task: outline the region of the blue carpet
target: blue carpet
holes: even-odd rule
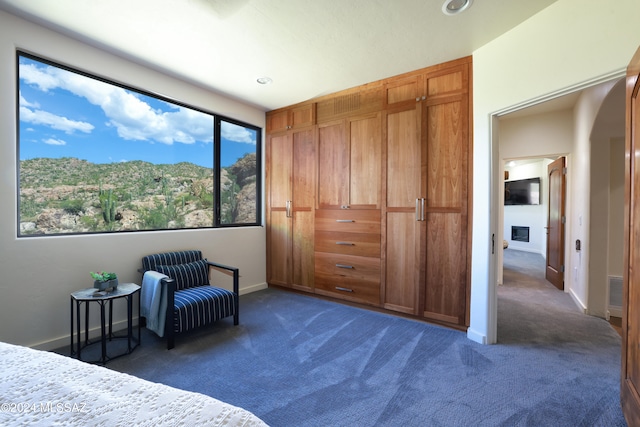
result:
[[[500,345],[483,346],[468,340],[464,333],[415,321],[361,309],[275,289],[269,289],[241,296],[241,325],[234,327],[229,318],[212,326],[178,337],[175,350],[166,351],[164,342],[152,334],[144,333],[142,346],[129,356],[110,362],[107,367],[153,381],[209,395],[251,411],[272,426],[626,426],[619,404],[620,338],[604,320],[574,313],[580,332],[570,329],[567,336],[557,338],[558,331],[550,331],[552,338],[547,342],[542,338],[523,340],[502,333]]]

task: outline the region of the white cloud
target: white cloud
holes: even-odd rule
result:
[[[43,140],[44,143],[50,145],[54,145],[61,146],[66,145],[66,142],[62,140],[52,138],[48,138],[50,139]]]
[[[90,123],[71,120],[65,117],[55,115],[45,111],[39,110],[32,110],[26,107],[20,107],[20,120],[30,123],[40,125],[44,125],[59,130],[63,131],[68,134],[71,134],[78,131],[89,133],[95,128]]]
[[[120,137],[129,140],[150,140],[170,145],[175,142],[191,144],[197,141],[208,143],[213,140],[213,119],[210,115],[181,107],[171,106],[171,112],[153,108],[138,95],[119,87],[58,68],[49,66],[38,67],[32,64],[20,64],[20,76],[26,83],[37,86],[41,90],[46,92],[58,88],[66,90],[87,100],[92,104],[100,107],[108,118],[108,125],[113,126]]]
[[[34,108],[39,108],[40,106],[37,102],[33,103],[28,102],[22,95],[20,92],[19,99],[19,105],[22,106]]]
[[[256,145],[255,134],[251,132],[244,127],[227,122],[223,121],[221,125],[221,134],[222,138],[236,142],[252,144]]]

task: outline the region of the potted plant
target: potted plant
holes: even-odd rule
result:
[[[91,277],[94,279],[94,287],[100,291],[106,290],[110,288],[114,290],[118,287],[118,281],[116,273],[108,272],[101,272],[93,273],[95,272],[90,272]]]

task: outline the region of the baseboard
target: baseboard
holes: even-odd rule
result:
[[[506,249],[511,249],[511,250],[524,252],[533,253],[540,255],[544,258],[546,259],[546,253],[540,252],[542,251],[532,249],[519,247],[515,246],[515,247],[510,244],[508,248]]]
[[[66,335],[61,337],[31,345],[30,347],[40,350],[49,351],[70,346],[70,335]],[[267,284],[268,283],[264,282],[253,285],[244,287],[239,290],[240,295],[247,294],[269,288]],[[119,331],[126,330],[127,326],[126,319],[118,321],[114,321],[113,326],[114,331]],[[100,338],[100,326],[96,325],[95,327],[89,329],[89,335],[90,339]],[[138,317],[134,317],[133,320],[134,328],[137,328],[138,321]]]
[[[622,318],[622,307],[609,306],[609,307],[608,311],[610,316],[621,318]]]
[[[471,328],[467,328],[467,338],[471,340],[480,344],[486,345],[487,343],[487,336],[483,334],[481,334],[475,331]]]
[[[574,302],[577,306],[583,313],[583,314],[587,314],[587,308],[586,306],[575,293],[571,288],[568,292],[569,294],[572,298]]]
[[[248,294],[268,288],[268,284],[265,282],[261,283],[249,286],[240,288],[239,290],[239,294],[242,295]]]
[[[65,335],[65,336],[28,346],[40,350],[50,351],[70,346],[70,335]],[[114,333],[121,333],[127,329],[127,319],[113,322],[113,329]],[[92,340],[100,339],[101,335],[101,329],[98,324],[94,327],[89,329],[89,339]],[[137,316],[132,319],[135,336],[137,333],[138,318]],[[84,339],[84,330],[82,330],[82,339]],[[74,345],[76,344],[75,335],[74,337]]]

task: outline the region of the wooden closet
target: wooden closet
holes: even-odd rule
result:
[[[461,329],[469,323],[471,191],[471,56],[458,60],[419,70],[267,113],[267,280],[270,285],[286,286],[310,292],[403,313]]]

